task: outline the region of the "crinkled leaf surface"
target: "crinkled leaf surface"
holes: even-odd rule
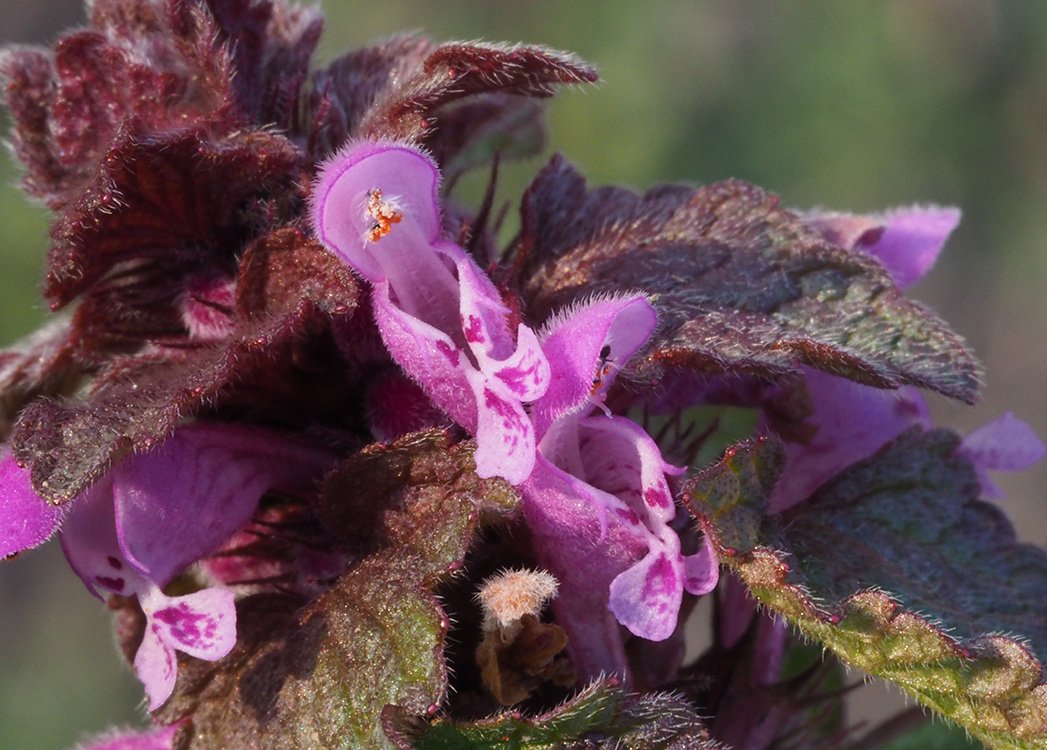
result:
[[[232,64],[228,50],[216,45],[214,20],[199,4],[164,0],[149,3],[126,0],[96,0],[89,5],[90,27],[63,34],[52,50],[38,47],[13,47],[0,54],[0,74],[4,97],[15,123],[12,138],[15,153],[25,167],[24,187],[56,210],[78,199],[83,187],[93,179],[116,133],[131,120],[140,128],[156,132],[181,128],[189,121],[226,122],[225,131],[241,126],[232,110]]]
[[[53,243],[49,253],[46,292],[56,306],[63,305],[107,275],[120,272],[119,288],[134,288],[133,279],[146,275],[152,264],[162,264],[163,270],[177,281],[186,269],[228,268],[249,238],[248,206],[290,186],[300,154],[286,138],[261,130],[246,130],[220,140],[211,140],[202,128],[173,134],[141,136],[126,132],[113,143],[97,176],[52,228]]]
[[[275,407],[306,414],[331,408],[321,389],[303,389],[297,360],[302,356],[301,342],[332,318],[349,316],[357,302],[357,287],[348,269],[317,244],[291,228],[269,234],[252,245],[241,262],[235,327],[230,338],[184,350],[154,352],[117,360],[94,381],[92,391],[81,401],[36,400],[23,411],[13,434],[14,454],[31,469],[35,490],[48,500],[59,504],[73,497],[106,471],[111,463],[132,450],[145,451],[168,435],[182,417],[230,398],[239,389],[255,386],[259,409],[266,406],[265,394],[279,393],[283,397],[272,399]],[[284,381],[295,383],[302,401],[288,401]],[[328,371],[320,380],[343,385]],[[345,377],[343,364],[336,371]]]
[[[327,503],[335,502],[341,491],[347,501],[358,495],[380,508],[375,545],[328,591],[307,604],[276,593],[244,599],[238,611],[243,627],[233,654],[217,664],[182,660],[176,694],[162,710],[161,720],[190,719],[176,747],[302,750],[337,748],[378,748],[391,746],[380,725],[383,707],[396,704],[410,714],[423,714],[443,700],[447,677],[442,648],[449,624],[431,588],[461,564],[477,521],[489,513],[505,514],[515,506],[516,494],[501,480],[480,480],[474,472],[471,446],[451,446],[443,432],[408,436],[391,447],[378,445],[347,461],[322,491]]]
[[[517,279],[531,314],[540,321],[558,308],[593,293],[635,289],[649,294],[659,311],[660,325],[641,368],[656,377],[666,365],[711,373],[755,374],[774,378],[806,364],[868,384],[889,388],[905,383],[926,387],[968,402],[975,398],[980,376],[978,365],[955,333],[927,309],[904,297],[875,259],[835,247],[805,227],[796,216],[778,206],[777,197],[737,179],[698,188],[677,185],[659,186],[642,195],[615,186],[588,190],[582,176],[561,157],[555,157],[530,186],[523,201],[523,230],[516,247]]]
[[[765,438],[730,449],[723,460],[698,475],[688,486],[689,504],[723,560],[737,572],[758,599],[809,636],[833,650],[845,662],[896,683],[994,748],[1047,748],[1047,690],[1042,665],[1047,652],[1047,551],[1016,543],[1013,529],[998,508],[978,500],[979,482],[971,464],[957,453],[959,438],[945,430],[922,432],[917,428],[901,435],[872,457],[849,468],[825,485],[806,503],[780,518],[763,516],[766,498],[781,463],[781,446]]]
[[[387,710],[383,719],[389,733],[401,748],[421,750],[492,750],[509,747],[524,750],[552,750],[565,747],[610,748],[625,750],[712,750],[723,746],[711,741],[694,709],[677,697],[653,693],[633,697],[610,682],[595,683],[556,709],[535,717],[528,717],[514,711],[482,721],[458,724],[441,719],[430,722],[397,710]]]

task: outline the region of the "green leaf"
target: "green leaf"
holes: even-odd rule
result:
[[[885,745],[883,750],[968,750],[977,747],[963,729],[942,723],[932,723],[928,722]]]
[[[1012,528],[998,508],[978,500],[979,482],[969,461],[957,454],[958,438],[950,432],[913,429],[827,483],[810,500],[782,517],[765,517],[765,502],[783,458],[780,444],[762,438],[734,447],[721,462],[700,473],[688,486],[689,505],[724,562],[737,571],[756,598],[851,665],[898,684],[924,704],[962,726],[994,748],[1047,748],[1047,690],[1041,665],[1047,650],[1047,621],[1044,604],[1047,587],[1047,552],[1016,542]]]
[[[402,711],[387,711],[384,720],[388,732],[402,747],[420,750],[496,750],[507,748],[522,750],[553,750],[566,747],[617,748],[624,750],[712,750],[721,746],[711,742],[695,711],[679,698],[662,694],[631,696],[609,681],[594,684],[554,710],[536,717],[528,717],[514,711],[482,721],[458,724],[442,719],[431,722],[407,715]]]
[[[618,187],[587,188],[583,177],[559,155],[544,168],[525,193],[522,209],[522,232],[515,246],[514,271],[530,314],[542,321],[558,309],[591,295],[623,291],[646,292],[659,310],[659,326],[643,361],[631,366],[637,378],[657,378],[665,368],[777,378],[808,365],[873,386],[918,385],[970,402],[977,396],[980,368],[959,337],[928,309],[904,296],[878,262],[865,254],[837,248],[780,205],[777,197],[753,185],[735,179],[698,188],[681,185],[660,185],[641,195]]]
[[[471,448],[466,444],[451,446],[445,433],[411,435],[391,446],[374,446],[349,459],[322,488],[327,503],[340,491],[351,491],[346,503],[360,503],[360,497],[383,510],[370,518],[380,542],[323,594],[308,602],[287,594],[259,594],[238,605],[238,644],[232,654],[216,664],[182,659],[176,695],[159,713],[163,723],[189,718],[178,747],[301,750],[390,747],[379,718],[385,705],[397,705],[410,714],[424,714],[443,701],[448,678],[442,651],[449,623],[431,589],[460,565],[479,518],[507,511],[515,494],[503,480],[481,480],[475,474]],[[368,481],[383,476],[381,485]]]

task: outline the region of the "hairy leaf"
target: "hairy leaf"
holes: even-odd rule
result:
[[[750,184],[732,180],[696,189],[680,185],[659,186],[642,195],[614,186],[587,191],[583,177],[561,157],[555,157],[530,186],[523,201],[523,231],[516,247],[517,280],[533,317],[544,320],[556,309],[595,293],[637,289],[651,296],[661,321],[639,374],[656,378],[666,366],[708,373],[753,374],[776,378],[806,364],[868,384],[886,388],[911,383],[968,401],[975,399],[980,377],[978,366],[957,335],[925,308],[903,296],[879,263],[866,255],[834,247],[778,205],[777,198]]]
[[[689,483],[690,506],[723,561],[736,570],[755,597],[809,636],[833,650],[843,661],[895,683],[995,748],[1047,747],[1047,690],[1042,667],[1047,648],[1044,593],[1047,589],[1047,552],[1016,542],[1013,530],[998,508],[978,500],[979,482],[971,464],[957,453],[959,439],[945,430],[922,432],[917,428],[903,434],[870,458],[847,469],[816,492],[812,499],[780,518],[763,516],[766,498],[781,461],[781,446],[764,438],[737,447]]]
[[[420,67],[413,75],[379,97],[364,116],[358,132],[363,137],[400,139],[420,142],[428,133],[436,110],[452,101],[479,94],[502,92],[535,97],[552,96],[556,84],[594,82],[597,74],[591,67],[570,54],[536,46],[496,44],[464,44],[448,43],[436,48],[426,56]]]
[[[199,271],[224,265],[228,268],[250,238],[245,214],[252,203],[291,183],[299,152],[286,139],[265,131],[245,131],[227,139],[212,142],[202,131],[192,130],[172,135],[138,137],[127,132],[108,152],[105,167],[53,229],[46,292],[56,306],[61,306],[108,275],[110,285],[122,290],[136,290],[158,263],[171,278],[167,286],[182,291],[178,283],[187,270]]]
[[[338,58],[327,67],[317,71],[312,76],[310,93],[305,103],[308,113],[306,119],[310,124],[307,152],[313,160],[320,160],[343,144],[350,135],[356,133],[365,115],[380,97],[385,96],[404,81],[411,79],[418,74],[427,55],[432,51],[433,45],[427,38],[416,35],[397,35],[367,47],[352,51]]]
[[[38,396],[64,395],[73,389],[83,374],[83,368],[76,363],[73,356],[75,346],[68,318],[55,318],[46,325],[0,352],[0,442],[5,442],[19,411],[29,402]]]
[[[230,338],[184,350],[153,352],[115,360],[94,382],[91,392],[80,402],[36,401],[24,410],[13,434],[14,454],[31,469],[34,486],[41,496],[57,504],[73,498],[127,452],[147,450],[170,434],[180,419],[208,405],[213,406],[228,402],[239,391],[252,388],[255,416],[292,420],[313,417],[322,422],[337,414],[323,388],[343,390],[346,375],[343,362],[325,362],[327,369],[315,370],[308,361],[308,342],[333,319],[348,316],[357,304],[357,287],[347,268],[314,242],[293,229],[284,229],[262,238],[249,249],[241,263],[235,326]]]
[[[226,51],[213,45],[215,30],[212,17],[198,5],[167,1],[146,3],[123,0],[99,0],[91,4],[91,28],[63,35],[52,50],[33,47],[13,47],[0,55],[0,78],[14,122],[13,142],[16,154],[26,167],[25,188],[56,210],[66,207],[94,177],[117,132],[133,120],[138,129],[156,132],[184,126],[186,122],[215,123],[226,120],[226,130],[233,125],[227,111],[232,99],[232,67]]]
[[[445,433],[410,435],[392,446],[376,446],[347,461],[322,492],[329,504],[340,498],[357,506],[368,504],[384,509],[378,525],[381,540],[328,591],[307,604],[267,594],[242,601],[238,618],[246,626],[233,653],[219,664],[182,660],[176,694],[159,718],[165,721],[189,719],[177,748],[308,749],[390,747],[380,724],[383,707],[395,704],[410,714],[424,714],[444,699],[447,676],[442,650],[449,623],[431,589],[460,566],[479,519],[491,513],[506,514],[517,501],[512,488],[500,479],[482,480],[475,475],[470,445],[451,446]]]
[[[721,746],[711,741],[694,709],[682,700],[669,695],[652,693],[632,697],[611,681],[595,683],[564,704],[542,715],[529,718],[515,711],[472,723],[456,723],[443,719],[430,722],[395,709],[386,710],[383,720],[389,734],[400,748],[422,750],[480,750],[510,747],[526,750],[550,750],[567,747],[610,748],[625,750],[711,750]]]

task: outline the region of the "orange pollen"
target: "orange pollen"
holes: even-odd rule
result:
[[[366,239],[370,242],[376,242],[390,232],[393,224],[401,223],[404,213],[396,206],[394,201],[384,201],[382,191],[378,188],[372,188],[367,195],[367,214],[373,221],[366,233]]]

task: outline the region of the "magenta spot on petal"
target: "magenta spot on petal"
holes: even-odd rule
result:
[[[630,509],[617,508],[615,511],[617,515],[630,525],[636,526],[640,524],[638,516]]]
[[[193,611],[188,605],[183,603],[173,607],[159,610],[154,613],[154,618],[158,621],[170,626],[170,632],[175,640],[189,647],[194,647],[204,642],[213,640],[218,624],[216,618],[205,614]]]
[[[482,322],[478,316],[470,314],[467,321],[463,321],[463,330],[466,340],[471,343],[483,343],[485,340],[482,328]]]
[[[528,391],[527,381],[530,380],[535,387],[542,383],[542,360],[536,358],[531,360],[530,364],[527,368],[511,367],[504,368],[494,373],[513,393],[522,394]]]
[[[671,501],[666,493],[655,487],[651,487],[644,491],[644,498],[649,506],[665,508],[671,506]]]
[[[103,587],[115,593],[122,593],[125,586],[125,579],[118,577],[95,576],[95,582],[96,582]]]
[[[503,437],[503,442],[511,446],[509,453],[514,452],[520,441],[520,434],[525,433],[525,426],[521,417],[512,407],[510,403],[499,397],[491,389],[484,387],[484,394],[485,407],[501,417],[504,430]]]
[[[441,340],[436,342],[436,347],[438,351],[445,356],[452,366],[453,367],[458,367],[459,363],[459,354],[458,350],[446,342]]]
[[[666,607],[664,599],[674,593],[677,587],[676,573],[669,559],[665,554],[661,554],[654,564],[649,568],[642,593],[642,599],[648,604],[654,603],[660,611],[664,611]]]
[[[123,565],[119,559],[113,556],[109,556],[107,559],[108,564],[116,570],[122,570]]]

